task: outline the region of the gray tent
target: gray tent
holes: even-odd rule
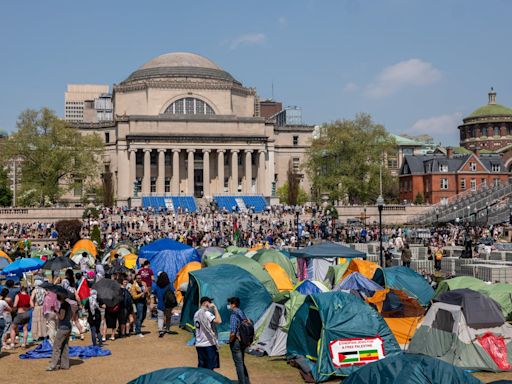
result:
[[[287,333],[283,329],[287,323],[284,305],[272,303],[261,317],[255,324],[255,339],[248,352],[252,354],[261,356],[265,354],[269,356],[282,356],[286,354]]]

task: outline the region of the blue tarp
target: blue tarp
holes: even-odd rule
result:
[[[309,280],[304,280],[294,288],[294,291],[296,291],[304,295],[309,295],[315,293],[319,293],[323,292],[320,288],[311,281]]]
[[[423,277],[408,267],[399,266],[395,267],[384,268],[383,270],[385,281],[385,288],[392,288],[404,291],[406,293],[411,297],[416,298],[422,306],[427,306],[435,294],[433,289]]]
[[[201,258],[196,249],[187,245],[171,239],[161,239],[141,248],[139,252],[139,258],[143,258],[149,260],[151,264],[151,267],[156,274],[161,271],[165,271],[167,273],[172,284],[174,281],[178,272],[187,264],[193,261],[201,262]]]
[[[352,258],[360,258],[365,259],[367,258],[366,253],[358,251],[349,247],[336,243],[330,241],[326,241],[321,243],[293,251],[290,252],[292,257],[303,258],[331,258],[335,257]]]
[[[336,285],[333,289],[333,291],[346,290],[353,290],[364,293],[364,295],[369,297],[373,296],[374,292],[380,290],[385,289],[379,285],[358,272],[353,272],[346,277]]]
[[[69,357],[77,357],[83,359],[87,359],[93,357],[98,357],[107,356],[111,355],[111,351],[97,346],[69,346]],[[38,345],[35,349],[29,351],[23,354],[19,355],[19,359],[36,359],[51,358],[52,354],[52,347],[51,343],[46,339],[42,344]]]

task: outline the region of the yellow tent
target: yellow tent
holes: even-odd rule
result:
[[[188,283],[189,279],[189,272],[201,269],[202,268],[201,263],[197,262],[196,260],[185,265],[177,274],[174,283],[175,292],[177,301],[180,302],[184,299],[179,289],[181,284]]]
[[[81,250],[84,250],[91,254],[95,259],[97,255],[97,250],[95,246],[91,240],[86,239],[82,239],[75,243],[75,244],[72,249],[70,255],[72,256],[77,252]]]
[[[126,248],[118,248],[120,249],[115,249],[109,252],[109,261],[115,260],[114,259],[114,255],[117,254],[118,254],[121,259],[125,257],[127,255],[132,254],[130,250]]]
[[[294,287],[292,282],[290,278],[286,272],[279,264],[271,262],[263,264],[263,268],[267,271],[274,281],[276,286],[280,292],[285,292],[292,291]]]
[[[130,253],[123,255],[121,258],[124,262],[125,267],[131,269],[135,269],[137,262],[138,256],[132,253]]]
[[[8,255],[3,251],[0,250],[0,257],[6,259],[10,262],[12,262],[12,261]]]
[[[354,272],[358,272],[363,275],[369,279],[373,279],[376,271],[381,269],[379,265],[375,263],[368,261],[360,259],[352,259],[342,278],[346,277],[350,274]]]
[[[366,301],[374,306],[384,319],[393,333],[398,342],[402,348],[409,344],[416,330],[418,325],[422,320],[425,313],[425,310],[416,299],[410,297],[404,292],[400,290],[390,289],[375,291],[374,296],[366,298]],[[388,305],[384,309],[384,304],[387,299],[389,303],[401,303],[395,309],[392,305]]]

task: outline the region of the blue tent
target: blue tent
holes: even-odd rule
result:
[[[435,293],[433,289],[423,277],[408,267],[398,266],[383,269],[386,288],[392,288],[404,291],[406,293],[411,297],[415,297],[422,306],[428,306]]]
[[[379,285],[358,272],[353,272],[346,277],[336,285],[333,289],[333,291],[346,290],[354,290],[359,292],[364,293],[365,296],[369,297],[373,296],[374,292],[380,290],[384,289]]]
[[[412,354],[399,354],[401,355],[391,356],[373,363],[369,364],[353,373],[343,381],[343,384],[357,384],[361,383],[384,384],[400,383],[415,384],[422,384],[426,383],[435,384],[478,384],[482,382],[465,371],[446,362],[427,356]]]
[[[307,295],[315,293],[319,293],[327,291],[327,289],[323,290],[319,284],[314,284],[316,283],[310,280],[304,280],[295,287],[294,290],[304,295]]]
[[[45,262],[45,261],[38,258],[22,258],[16,260],[4,268],[3,267],[2,274],[11,274],[20,275],[26,272],[40,269]]]
[[[336,257],[351,258],[359,258],[366,259],[366,253],[358,251],[352,248],[336,243],[330,241],[326,241],[318,244],[313,245],[300,249],[291,252],[291,256],[299,258],[332,258]]]
[[[202,368],[182,367],[175,368],[167,368],[158,370],[142,375],[127,384],[232,384],[232,381],[220,374],[211,370]]]
[[[177,273],[187,264],[193,261],[201,262],[201,258],[196,249],[187,245],[174,240],[165,238],[166,239],[160,239],[146,246],[142,247],[139,252],[139,258],[144,258],[150,261],[152,269],[157,273],[164,270],[169,276],[171,283],[175,280]]]

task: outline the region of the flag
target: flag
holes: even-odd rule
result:
[[[77,293],[83,305],[84,303],[85,305],[85,300],[89,298],[90,296],[90,289],[88,285],[87,280],[84,278],[83,277],[77,289]]]

